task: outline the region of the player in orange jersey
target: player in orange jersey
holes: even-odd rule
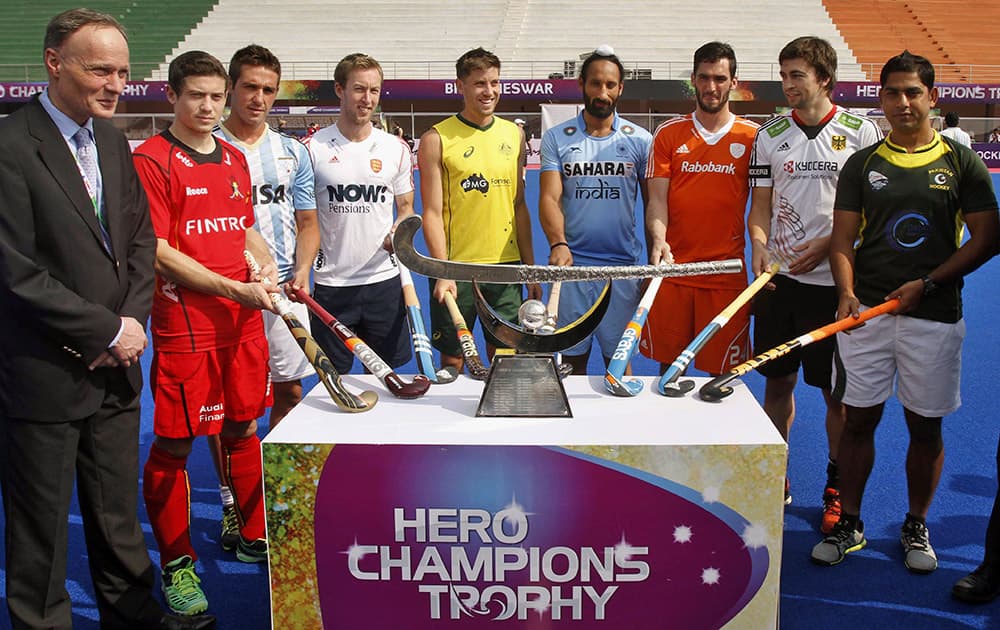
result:
[[[743,258],[744,248],[744,218],[748,195],[748,174],[750,151],[758,125],[729,112],[729,93],[737,86],[735,53],[729,44],[711,41],[695,51],[691,81],[697,102],[694,113],[662,123],[655,132],[647,173],[649,200],[646,225],[649,236],[651,263]],[[702,328],[747,286],[745,273],[663,279],[640,340],[641,353],[660,362],[662,373]],[[740,310],[699,353],[695,365],[700,369],[716,376],[749,358],[749,307]]]

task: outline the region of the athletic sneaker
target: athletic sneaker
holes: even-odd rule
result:
[[[268,548],[266,539],[257,539],[253,541],[248,541],[241,536],[239,536],[236,552],[237,559],[243,562],[250,563],[262,562],[267,560],[267,550]]]
[[[221,527],[220,544],[224,551],[230,552],[236,549],[239,541],[239,523],[235,505],[223,506],[223,511]]]
[[[184,555],[168,563],[162,571],[162,588],[166,602],[171,610],[178,614],[187,616],[199,614],[207,610],[208,602],[199,584],[201,579],[196,575],[194,563],[190,556]]]
[[[823,507],[821,527],[821,532],[825,534],[829,534],[840,519],[842,510],[839,491],[835,488],[829,487],[824,491],[823,502]]]
[[[842,517],[834,527],[829,535],[812,549],[811,558],[815,563],[828,566],[832,566],[838,564],[844,560],[846,554],[862,549],[867,543],[863,533],[863,522],[858,520],[857,530]]]
[[[925,524],[909,517],[909,514],[901,529],[900,541],[903,547],[905,556],[904,561],[906,568],[915,573],[925,574],[933,572],[938,566],[936,555],[929,542],[929,533]]]

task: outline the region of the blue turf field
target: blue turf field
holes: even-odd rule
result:
[[[825,433],[822,426],[822,399],[817,391],[803,388],[797,397],[798,418],[791,435],[789,470],[796,502],[786,509],[781,584],[781,628],[819,630],[848,628],[905,627],[909,630],[934,630],[968,628],[1000,628],[1000,600],[986,607],[972,607],[953,601],[948,592],[954,582],[976,566],[982,558],[984,532],[996,488],[994,461],[998,436],[997,410],[992,395],[994,363],[1000,335],[995,313],[1000,312],[1000,261],[993,260],[968,278],[965,290],[967,337],[963,360],[963,408],[945,420],[946,464],[928,524],[941,567],[928,576],[910,575],[902,565],[897,533],[906,507],[903,467],[907,436],[898,404],[890,402],[877,436],[878,456],[863,505],[869,545],[836,568],[819,568],[808,561],[809,550],[818,540],[818,507],[825,476]],[[216,482],[207,449],[197,446],[189,461],[192,502],[192,539],[200,554],[199,570],[212,612],[219,616],[219,629],[260,630],[270,627],[266,566],[242,564],[219,550],[216,542],[220,512]],[[74,602],[75,628],[97,628],[96,609],[86,565],[81,522],[75,507],[70,524],[71,547],[68,586]],[[144,460],[152,439],[151,400],[145,392],[140,453]],[[547,246],[536,221],[536,261],[547,260]],[[528,172],[527,199],[538,199],[538,171]],[[641,357],[633,365],[637,374],[655,374],[657,366]],[[759,400],[762,394],[762,380],[754,374],[745,379]],[[141,505],[140,514],[156,562],[155,544]],[[426,281],[415,281],[423,304],[427,304]],[[5,594],[6,574],[0,563],[0,598]],[[604,370],[595,351],[591,359],[591,370]],[[412,362],[398,372],[411,375],[415,370]],[[0,615],[0,628],[10,627],[5,613]],[[995,186],[1000,185],[1000,175],[993,175]]]

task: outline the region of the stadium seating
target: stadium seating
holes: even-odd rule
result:
[[[743,79],[776,79],[775,60],[781,45],[801,34],[814,34],[830,39],[841,54],[842,77],[859,79],[862,73],[818,0],[795,2],[769,0],[747,3],[742,0],[718,0],[710,9],[688,0],[641,0],[613,5],[589,0],[466,0],[459,5],[405,0],[371,0],[362,4],[339,0],[288,0],[279,4],[266,0],[221,0],[205,21],[173,51],[204,49],[225,60],[237,48],[253,40],[266,45],[282,58],[285,78],[316,79],[330,78],[337,59],[348,53],[362,50],[385,62],[387,78],[452,78],[454,59],[467,49],[481,45],[496,52],[504,62],[504,75],[522,78],[544,78],[556,72],[572,77],[580,55],[605,42],[615,47],[629,69],[654,79],[686,78],[690,73],[691,54],[698,46],[713,39],[728,41],[736,49]],[[156,75],[163,77],[165,64]]]
[[[738,51],[741,79],[777,80],[776,55],[782,44],[801,34],[814,34],[832,41],[840,57],[841,80],[874,78],[885,59],[905,48],[925,55],[937,65],[939,81],[1000,82],[1000,65],[993,64],[995,29],[1000,23],[1000,2],[965,4],[949,0],[762,0],[718,0],[709,6],[689,0],[633,0],[612,5],[591,0],[463,0],[461,4],[420,0],[370,0],[361,4],[342,0],[94,0],[86,4],[119,17],[129,31],[134,78],[164,79],[168,60],[183,50],[204,49],[226,61],[234,50],[252,41],[269,46],[283,59],[285,79],[330,79],[337,60],[348,52],[365,51],[382,61],[389,79],[451,78],[455,57],[478,44],[496,52],[504,62],[504,76],[521,78],[572,77],[578,71],[580,55],[605,42],[615,47],[633,78],[685,79],[690,72],[691,52],[713,38],[729,42]],[[45,24],[55,11],[80,4],[73,0],[4,0],[4,20],[0,21],[0,80],[44,80],[40,46]]]
[[[948,0],[824,0],[824,5],[859,62],[865,69],[870,79],[877,80],[879,71],[886,59],[906,49],[926,57],[936,65],[937,81],[991,83],[1000,82],[1000,66],[997,61],[995,42],[1000,21],[1000,3],[988,2],[967,5]]]
[[[135,78],[146,78],[152,68],[164,59],[184,36],[206,15],[213,4],[214,0],[172,0],[168,2],[144,0],[89,0],[85,3],[78,0],[61,0],[41,2],[26,0],[5,0],[0,28],[0,80],[22,81],[27,80],[44,80],[46,76],[42,64],[42,45],[46,24],[57,12],[84,4],[90,8],[111,14],[121,21],[128,32],[133,73]]]

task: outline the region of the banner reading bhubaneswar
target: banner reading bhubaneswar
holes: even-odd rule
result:
[[[501,93],[504,100],[540,102],[556,101],[579,102],[581,89],[575,80],[517,79],[501,81]],[[399,101],[448,98],[460,100],[453,80],[386,80],[383,84],[382,100]],[[1000,104],[1000,84],[960,84],[942,83],[937,86],[939,91],[939,104],[963,103]],[[689,81],[673,80],[631,81],[629,91],[635,97],[671,100],[693,100],[694,96]],[[313,80],[287,81],[280,82],[279,100],[318,101],[336,101],[334,82],[330,80]],[[838,82],[832,96],[837,103],[877,104],[880,87],[877,82]],[[733,100],[748,101],[764,100],[784,102],[780,81],[743,81],[733,95]],[[166,81],[130,81],[121,96],[123,101],[165,101]],[[0,102],[25,102],[45,87],[45,82],[0,82]]]
[[[764,583],[770,565],[768,526],[754,524],[718,500],[719,488],[700,491],[620,463],[564,448],[529,446],[342,445],[317,450],[312,458],[296,452],[297,470],[315,470],[326,452],[313,501],[290,507],[291,487],[284,481],[273,496],[269,493],[269,535],[275,543],[292,536],[290,523],[274,526],[273,514],[311,506],[314,510],[315,582],[323,628],[454,628],[660,628],[666,618],[672,628],[720,628],[744,609]],[[272,589],[283,585],[289,564],[285,558],[272,559]],[[273,451],[264,453],[267,470],[287,469]],[[304,576],[311,566],[295,566]]]

